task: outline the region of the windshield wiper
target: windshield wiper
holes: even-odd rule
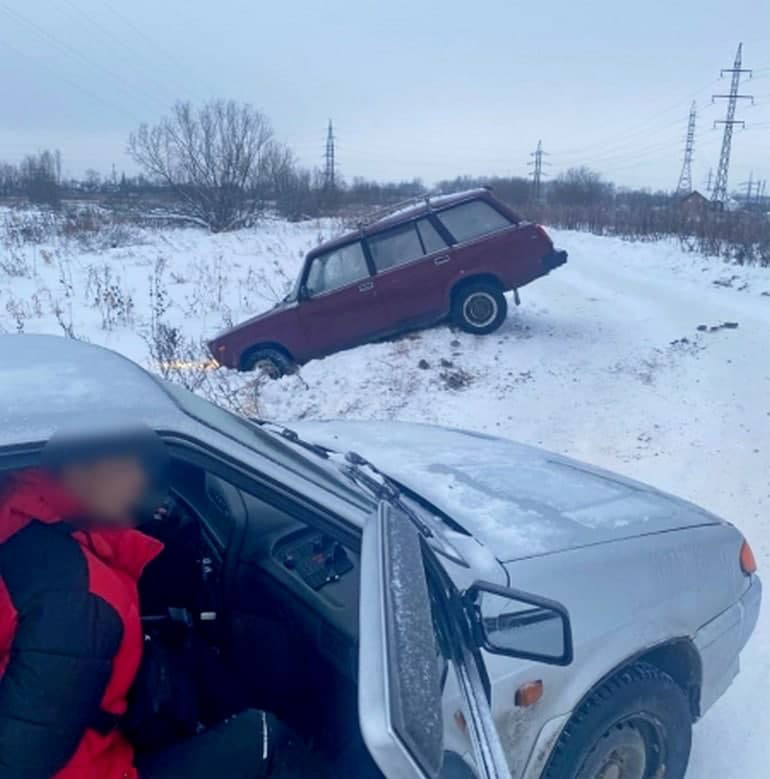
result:
[[[402,511],[418,529],[423,536],[427,538],[433,537],[434,533],[427,523],[426,524],[403,498],[402,492],[398,484],[376,466],[356,452],[348,451],[344,456],[347,465],[341,466],[341,470],[353,480],[370,491],[378,499],[386,502]]]
[[[256,425],[285,439],[292,443],[305,449],[325,459],[329,459],[334,450],[329,449],[319,444],[310,442],[300,437],[297,432],[289,428],[270,421],[252,417],[248,417],[249,421]]]
[[[377,500],[386,502],[398,509],[411,521],[425,539],[431,539],[431,545],[436,551],[459,565],[468,568],[469,564],[451,543],[440,535],[436,534],[427,522],[420,518],[419,513],[412,508],[410,501],[415,500],[398,482],[356,452],[348,451],[344,456],[344,463],[335,462],[341,472],[359,486],[369,491]],[[256,418],[249,418],[250,422],[326,460],[338,460],[340,453],[336,450],[303,439],[292,429],[269,421]],[[436,515],[437,519],[445,521],[448,527],[465,535],[469,534],[446,515]]]

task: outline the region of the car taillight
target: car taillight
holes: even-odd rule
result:
[[[750,545],[745,539],[740,550],[740,565],[742,570],[745,575],[749,576],[755,573],[757,569],[757,565],[755,557]]]

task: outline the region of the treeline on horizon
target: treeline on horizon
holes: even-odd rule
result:
[[[764,199],[741,203],[739,208],[718,208],[702,197],[684,204],[681,194],[620,187],[587,166],[572,167],[542,184],[538,192],[530,180],[520,177],[457,176],[428,187],[420,179],[398,182],[385,182],[356,177],[346,181],[337,170],[333,176],[301,166],[290,148],[276,140],[269,120],[253,106],[232,101],[214,100],[199,106],[179,102],[155,124],[142,124],[129,136],[127,150],[140,172],[134,175],[88,171],[80,178],[64,178],[60,152],[48,150],[30,154],[17,164],[0,162],[0,197],[7,203],[30,204],[55,209],[75,203],[92,203],[125,216],[151,216],[195,224],[215,233],[255,225],[268,214],[294,220],[336,215],[355,223],[356,217],[374,209],[429,195],[486,186],[526,217],[554,226],[653,241],[666,236],[677,236],[688,249],[740,261],[770,265],[770,224]]]

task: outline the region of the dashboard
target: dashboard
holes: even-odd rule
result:
[[[226,582],[240,608],[257,613],[272,607],[298,631],[314,642],[316,648],[346,676],[356,679],[360,558],[357,552],[348,548],[333,538],[271,504],[239,489],[212,474],[204,474],[204,505],[195,506],[211,540],[219,549]]]
[[[294,572],[310,588],[317,591],[328,585],[338,581],[355,568],[348,552],[343,545],[320,532],[308,529],[291,535],[280,540],[273,549],[273,557],[279,561],[286,570]]]

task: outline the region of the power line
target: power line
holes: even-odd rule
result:
[[[591,149],[600,149],[602,154],[608,149],[618,149],[634,144],[628,141],[641,135],[648,136],[653,132],[659,132],[674,125],[678,125],[681,120],[677,119],[653,130],[658,124],[659,119],[688,103],[710,88],[719,80],[715,78],[703,86],[686,98],[680,100],[664,109],[654,112],[643,122],[635,126],[619,136],[611,136],[599,141],[594,141],[581,147],[574,147],[556,150],[559,156],[565,155],[569,156],[573,155],[582,156]]]
[[[746,202],[750,203],[754,194],[755,182],[758,194],[761,185],[761,181],[754,181],[753,169],[749,174],[749,177],[747,181],[743,182],[738,186],[746,190]]]
[[[129,43],[113,30],[75,4],[72,0],[61,0],[66,6],[58,5],[60,11],[76,22],[78,17],[108,40],[112,41],[111,45],[114,50],[114,44],[118,45],[118,51],[125,50],[128,61],[134,64],[137,60],[136,55],[129,52]],[[167,83],[158,80],[157,76],[159,72],[159,68],[153,68],[153,74],[149,82],[154,85],[159,91],[164,92],[169,98],[164,97],[164,101],[170,103],[179,97]],[[148,82],[147,77],[142,74],[136,73],[142,83]]]
[[[689,113],[684,155],[682,167],[676,191],[678,195],[689,194],[692,190],[692,164],[694,148],[696,120],[697,113],[696,102],[693,100]]]
[[[62,40],[43,27],[22,14],[3,3],[0,3],[0,12],[18,23],[26,25],[51,44],[79,60],[90,68],[96,68],[119,83],[127,94],[139,95],[150,100],[156,100],[156,97],[129,83],[119,74],[106,67],[103,63],[92,59],[77,48]]]
[[[122,13],[108,0],[102,0],[101,6],[114,15],[121,23],[121,27],[127,27],[133,30],[139,38],[143,40],[148,50],[159,54],[176,69],[179,75],[189,79],[190,75],[190,66],[170,52],[165,46],[161,44],[128,16]],[[195,76],[196,81],[206,80],[206,88],[212,91],[215,96],[221,88],[221,83],[210,76],[210,70],[206,68],[197,72]]]
[[[729,94],[716,94],[712,96],[712,101],[719,99],[727,99],[726,119],[713,122],[715,127],[719,124],[725,125],[723,139],[714,187],[712,193],[712,202],[723,206],[728,196],[728,178],[733,130],[734,125],[739,124],[745,128],[745,122],[735,119],[737,103],[738,99],[748,99],[754,101],[752,96],[739,94],[740,80],[742,74],[747,73],[751,74],[751,70],[742,69],[742,43],[739,43],[733,67],[721,70],[720,77],[727,73],[731,73],[731,86]]]
[[[56,68],[48,64],[46,60],[36,60],[35,64],[40,65],[57,77],[62,81],[83,94],[111,109],[121,112],[133,121],[138,121],[137,117],[125,108],[123,104],[117,101],[113,101],[105,98],[99,94],[90,90],[79,83],[70,79],[64,75]],[[4,46],[16,54],[23,59],[29,59],[28,55],[8,41],[0,38],[0,45]]]

